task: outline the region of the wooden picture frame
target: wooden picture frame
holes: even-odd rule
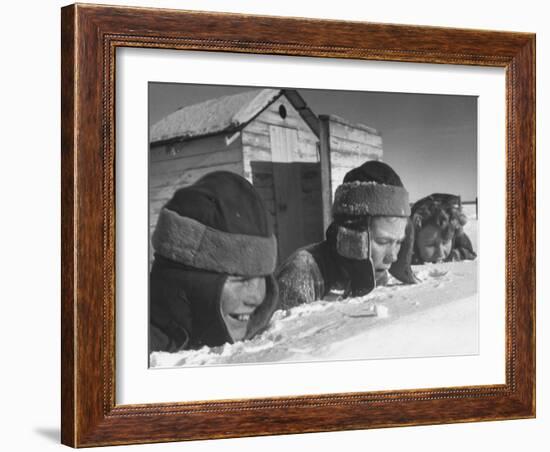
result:
[[[535,40],[534,34],[289,18],[76,4],[62,8],[62,368],[62,443],[75,447],[188,440],[478,421],[535,417]],[[500,67],[506,69],[506,384],[496,385],[350,393],[252,399],[134,405],[115,404],[115,106],[115,50],[120,47],[134,47],[356,59]]]

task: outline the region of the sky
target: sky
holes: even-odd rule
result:
[[[315,114],[335,114],[351,122],[364,124],[375,128],[381,133],[383,141],[383,160],[395,169],[401,178],[413,202],[434,192],[449,193],[460,195],[463,201],[473,201],[477,196],[477,96],[466,96],[327,90],[310,90],[299,88],[299,92]],[[153,124],[179,108],[225,95],[243,92],[257,87],[222,86],[189,84],[149,83],[149,122]]]

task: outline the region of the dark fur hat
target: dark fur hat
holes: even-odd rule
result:
[[[271,274],[275,268],[277,256],[276,240],[272,232],[262,200],[251,184],[245,178],[233,173],[220,171],[208,174],[192,185],[177,190],[161,211],[152,239],[155,252],[166,258],[197,269],[221,273],[251,277]]]
[[[343,183],[337,188],[333,205],[333,214],[336,218],[340,216],[350,216],[354,217],[367,215],[374,216],[378,215],[408,217],[410,214],[409,197],[400,178],[392,168],[385,163],[373,160],[365,163],[359,167],[353,169],[345,175]]]

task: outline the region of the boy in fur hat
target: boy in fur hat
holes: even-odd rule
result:
[[[321,299],[332,300],[368,294],[376,285],[384,285],[387,281],[389,272],[406,284],[417,282],[409,266],[413,241],[408,192],[404,188],[400,178],[390,166],[380,161],[368,161],[363,165],[348,172],[342,184],[337,188],[333,205],[333,221],[326,231],[326,240],[298,250],[283,263],[276,273],[280,291],[281,307],[287,308]]]
[[[462,211],[459,196],[448,194],[435,193],[416,202],[412,208],[411,218],[414,226],[415,237],[412,260],[412,264],[422,264],[426,262],[435,262],[469,260],[474,260],[478,256],[474,251],[470,239],[462,229],[468,220]]]
[[[161,211],[152,239],[155,254],[150,276],[150,351],[175,351],[204,346],[215,346],[251,338],[265,329],[278,305],[278,288],[272,275],[276,264],[276,240],[272,232],[263,203],[252,185],[242,177],[233,173],[220,171],[208,174],[189,187],[178,189]]]

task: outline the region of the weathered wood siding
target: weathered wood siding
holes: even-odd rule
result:
[[[272,155],[270,133],[269,126],[275,126],[291,128],[297,130],[297,138],[298,146],[290,157],[290,161],[303,162],[319,162],[318,139],[307,124],[287,98],[283,95],[261,113],[242,130],[244,174],[247,179],[252,181],[251,166],[251,161],[272,161]],[[279,109],[282,104],[285,108],[287,113],[286,118],[282,118],[279,113]]]
[[[232,134],[220,134],[172,144],[150,147],[149,193],[149,225],[151,234],[155,226],[160,210],[177,189],[191,184],[204,175],[217,170],[228,170],[244,176],[255,186],[264,201],[274,230],[280,242],[280,260],[284,258],[296,248],[323,239],[324,231],[319,139],[285,96],[281,96],[240,131]],[[363,125],[351,124],[340,118],[327,115],[329,125],[330,163],[330,179],[333,195],[336,188],[342,181],[345,173],[368,160],[382,159],[382,138],[376,130]],[[286,110],[286,118],[282,117],[278,111],[282,104]]]
[[[381,160],[383,156],[382,138],[379,132],[374,129],[361,124],[352,124],[337,116],[329,115],[330,132],[330,160],[332,193],[333,197],[336,189],[342,182],[345,175],[348,171],[360,165],[369,160]]]
[[[243,176],[242,149],[240,134],[221,134],[173,144],[150,147],[149,185],[149,224],[151,233],[155,227],[160,209],[171,197],[177,189],[191,184],[204,175],[217,170],[227,170]]]

